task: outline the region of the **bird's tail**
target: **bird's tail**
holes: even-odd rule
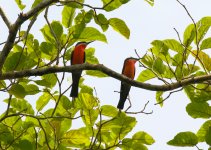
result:
[[[124,104],[126,100],[126,98],[124,99],[120,99],[118,103],[117,108],[121,110],[124,108]]]
[[[128,96],[131,86],[127,84],[122,82],[121,84],[120,93],[120,98],[118,103],[117,108],[122,110],[124,107],[125,102]]]
[[[81,77],[81,73],[72,73],[72,79],[73,83],[72,81],[72,87],[70,95],[70,97],[78,97],[78,89],[80,77]]]

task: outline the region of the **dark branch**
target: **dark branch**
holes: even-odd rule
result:
[[[168,91],[183,87],[187,85],[199,83],[201,83],[208,80],[211,80],[211,75],[203,75],[196,77],[186,78],[176,82],[168,84],[160,85],[153,85],[148,83],[144,83],[133,80],[127,77],[108,68],[101,64],[92,64],[84,63],[86,64],[77,65],[62,67],[55,66],[51,67],[38,69],[26,70],[14,72],[10,72],[4,73],[1,75],[0,76],[0,80],[11,79],[21,78],[25,77],[34,76],[41,76],[45,74],[55,73],[68,72],[72,72],[78,70],[97,70],[102,72],[106,74],[111,77],[121,81],[123,81],[131,85],[136,87],[141,88],[148,90],[155,91]]]

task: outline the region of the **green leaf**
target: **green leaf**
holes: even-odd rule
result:
[[[208,129],[207,134],[206,132],[205,140],[208,145],[211,146],[211,125]]]
[[[42,78],[41,76],[42,80],[39,80],[33,81],[39,85],[44,86],[51,88],[52,88],[56,85],[57,81],[56,74],[45,74],[47,75],[43,75]]]
[[[86,73],[88,75],[100,78],[108,77],[109,76],[105,74],[100,71],[92,70],[87,70]]]
[[[109,105],[105,105],[101,106],[102,113],[101,111],[102,115],[110,117],[114,117],[117,116],[118,112],[119,112],[116,107]]]
[[[109,22],[105,16],[103,15],[105,14],[101,14],[101,13],[97,15],[95,15],[94,19],[96,24],[98,24],[104,32],[107,31],[107,30],[109,26]]]
[[[210,93],[211,88],[209,85],[209,87],[205,84],[199,84],[195,87],[197,88],[195,88],[191,86],[187,86],[184,88],[185,92],[190,100],[193,102],[203,102],[207,101],[211,99],[211,91]]]
[[[92,27],[86,27],[81,33],[78,39],[78,40],[89,41],[96,40],[104,42],[107,42],[106,36],[98,31],[98,30]]]
[[[63,28],[59,21],[54,21],[50,24],[51,28],[50,29],[49,25],[45,25],[41,30],[42,33],[46,41],[52,43],[56,43],[56,39],[54,38],[57,38],[59,41],[63,33]],[[56,37],[54,37],[55,34]]]
[[[85,123],[86,126],[92,126],[90,127],[94,126],[96,120],[97,120],[99,113],[99,109],[90,109],[88,110],[82,110],[81,113],[83,116],[82,118],[84,123]]]
[[[163,104],[163,97],[162,96],[164,92],[162,91],[157,91],[156,94],[156,102],[159,103],[159,104],[162,108]]]
[[[10,89],[9,92],[11,94],[18,98],[24,98],[26,94],[26,92],[23,86],[19,84],[13,84]]]
[[[144,0],[152,6],[154,6],[154,0]]]
[[[63,10],[62,11],[62,24],[67,28],[69,28],[72,24],[75,14],[75,8],[70,7],[68,6],[64,6]]]
[[[97,58],[98,57],[95,57],[94,53],[95,55],[95,49],[93,48],[89,48],[85,50],[86,56],[86,60],[84,60],[88,63],[93,64],[99,64],[99,62]]]
[[[78,99],[76,99],[75,104],[76,108],[86,109],[90,110],[97,106],[98,106],[97,100],[98,99],[94,97],[94,96],[87,93],[80,93],[78,97]]]
[[[26,55],[26,53],[18,52],[13,53],[11,52],[8,56],[4,64],[4,71],[14,71],[14,69],[19,71],[25,69],[30,69],[36,65],[37,64],[33,59],[35,58],[32,58]]]
[[[159,56],[161,54],[165,56],[168,54],[168,48],[164,42],[159,40],[155,40],[152,42],[150,43],[154,46],[154,50],[153,53],[157,56]]]
[[[197,33],[197,42],[199,43],[203,38],[207,32],[211,25],[211,17],[205,17],[203,18],[196,23]],[[195,44],[196,42],[196,37],[195,39]]]
[[[197,135],[199,142],[205,142],[206,136],[210,127],[211,127],[211,120],[209,120],[205,122],[200,128],[197,133]]]
[[[28,101],[24,99],[19,99],[13,98],[10,100],[10,104],[16,111],[23,112],[30,114],[32,114],[33,116],[34,112],[34,111],[30,103],[26,102]],[[8,99],[5,100],[3,101],[8,103]]]
[[[118,8],[123,4],[127,3],[129,0],[112,0],[114,1],[106,0],[101,0],[103,3],[104,10],[109,11],[110,11],[114,10]]]
[[[65,3],[64,4],[70,7],[75,8],[83,8],[83,5],[80,5],[84,3],[84,0],[74,0],[77,1],[75,2]],[[77,4],[76,2],[78,2]],[[62,3],[62,2],[61,1],[61,3]]]
[[[68,145],[73,147],[88,146],[90,142],[89,136],[82,130],[78,129],[79,130],[71,130],[65,133],[63,137],[62,138],[61,142],[63,143],[67,143]]]
[[[32,144],[29,140],[23,139],[25,140],[20,140],[16,146],[17,148],[23,150],[27,150],[32,149],[30,150],[35,149],[33,142]]]
[[[171,140],[166,143],[169,145],[176,146],[180,146],[184,147],[187,146],[189,147],[194,146],[198,143],[198,139],[196,135],[193,133],[188,131],[186,132],[181,132],[177,134],[174,138],[174,139]]]
[[[40,96],[38,100],[36,102],[36,108],[39,112],[40,111],[47,105],[51,98],[51,95],[47,93],[44,93],[44,94]]]
[[[128,27],[124,21],[118,18],[111,18],[110,20],[109,18],[109,23],[115,31],[116,31],[122,35],[126,38],[129,39],[130,35],[130,31]]]
[[[49,42],[42,42],[40,46],[40,50],[44,53],[48,55],[55,55],[56,51],[56,49],[55,49],[53,44]]]
[[[183,35],[183,43],[186,47],[190,46],[190,45],[194,39],[195,37],[196,31],[195,33],[195,28],[194,24],[190,24],[185,30],[184,34]]]
[[[63,33],[63,28],[60,22],[58,21],[53,21],[51,24],[52,29],[54,32],[57,38],[60,39]]]
[[[34,95],[40,92],[39,88],[37,88],[39,87],[33,84],[22,84],[23,88],[24,86],[25,94],[28,95]]]
[[[196,118],[210,118],[211,116],[211,108],[208,103],[205,102],[201,103],[191,102],[193,103],[189,103],[186,107],[186,110],[191,117]]]
[[[135,140],[128,138],[124,138],[122,141],[122,143],[119,147],[123,150],[148,150],[148,148],[146,146],[139,142]]]
[[[173,39],[167,39],[163,41],[168,48],[175,51],[179,53],[183,53],[184,49],[183,47],[177,40]]]
[[[206,70],[211,71],[211,59],[208,54],[207,54],[202,51],[193,50],[192,52],[194,53],[192,54],[194,57],[198,57],[196,58],[203,67],[205,67],[205,69],[208,69]]]
[[[27,6],[22,3],[22,0],[15,0],[16,4],[18,5],[19,9],[23,10],[23,9]]]
[[[133,129],[137,122],[135,118],[133,117],[127,116],[123,113],[119,113],[118,116],[116,116],[113,120],[109,121],[102,126],[101,131],[104,132],[110,132],[112,131],[114,139],[116,137],[120,137],[118,138],[122,139]],[[97,125],[99,128],[99,123]],[[104,122],[103,120],[102,123]]]
[[[139,74],[139,75],[137,79],[137,81],[142,82],[143,82],[147,81],[156,77],[156,76],[153,72],[148,69],[144,70]]]
[[[203,40],[200,46],[200,50],[208,49],[211,48],[211,37],[208,38]]]
[[[155,59],[155,60],[153,64],[152,68],[154,71],[160,73],[158,74],[163,74],[165,70],[165,65],[164,65],[162,60],[159,58]]]
[[[140,132],[135,133],[132,138],[134,140],[136,140],[141,143],[149,145],[152,145],[155,141],[149,134],[143,131],[138,131]]]
[[[34,2],[31,7],[32,8],[36,7],[37,5],[43,1],[44,0],[34,0]]]

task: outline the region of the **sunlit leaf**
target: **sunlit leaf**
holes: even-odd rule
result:
[[[191,44],[195,37],[196,31],[195,33],[195,28],[194,24],[190,24],[185,30],[185,31],[183,35],[183,44],[187,47]]]
[[[70,145],[78,147],[83,146],[88,146],[90,142],[89,136],[87,136],[87,135],[83,130],[77,129],[79,130],[71,130],[65,133],[63,137],[62,136],[62,141],[60,142],[65,143],[66,143],[70,146],[72,146]]]
[[[159,40],[155,40],[150,43],[154,46],[155,50],[156,51],[152,51],[154,52],[156,56],[160,56],[158,55],[163,54],[165,57],[168,53],[168,48],[164,42]]]
[[[175,51],[179,53],[183,53],[184,48],[183,47],[177,40],[173,39],[167,39],[163,41],[168,48]]]
[[[9,92],[11,94],[18,98],[24,98],[26,94],[26,92],[23,86],[19,84],[13,84],[10,89]]]
[[[205,17],[201,19],[196,23],[197,33],[197,42],[199,43],[203,38],[207,32],[211,25],[211,17]],[[195,39],[195,44],[196,42],[196,37]]]
[[[75,14],[75,8],[70,7],[68,6],[64,6],[62,13],[62,24],[67,28],[69,28],[72,24]]]
[[[206,136],[210,127],[211,127],[211,120],[209,120],[204,123],[203,124],[200,128],[197,133],[197,135],[199,142],[205,142]]]
[[[160,73],[158,74],[163,74],[165,70],[165,65],[164,65],[162,60],[159,58],[155,59],[155,60],[153,64],[152,68],[154,71]]]
[[[148,69],[144,70],[139,74],[139,75],[137,79],[137,81],[143,82],[147,81],[156,77],[156,76],[153,72]]]
[[[211,37],[208,38],[203,40],[200,46],[200,50],[208,49],[211,48]]]
[[[99,13],[96,17],[95,15],[95,19],[94,17],[96,24],[97,24],[101,27],[104,32],[108,29],[109,25],[109,21],[107,19],[104,15],[100,13],[100,15]]]
[[[109,23],[112,27],[114,30],[118,32],[126,38],[129,39],[130,35],[130,31],[128,27],[124,21],[118,18],[111,18],[110,20],[109,18]]]
[[[138,131],[140,132],[136,132],[133,136],[132,139],[135,140],[136,140],[140,143],[150,145],[152,145],[155,141],[149,134],[143,131]]]
[[[191,86],[187,86],[184,88],[185,92],[190,100],[193,102],[203,102],[207,101],[211,99],[211,91],[210,93],[211,88],[210,86],[208,87],[207,85],[201,84],[199,84],[195,87],[197,88],[195,88]]]
[[[205,140],[208,145],[211,146],[211,125],[208,129],[207,134],[206,132]]]
[[[87,110],[83,110],[82,112],[83,118],[82,116],[83,121],[86,125],[87,126],[93,126],[98,117],[99,113],[99,109],[91,109]]]
[[[101,107],[102,115],[110,117],[115,117],[118,113],[117,107],[116,109],[114,106],[108,105],[104,105]]]
[[[211,71],[211,59],[208,54],[207,54],[202,51],[193,50],[192,52],[194,53],[192,54],[194,57],[198,57],[196,58],[203,67],[205,67],[205,69],[208,69],[206,70]]]
[[[47,93],[44,93],[44,94],[40,96],[38,100],[36,102],[36,108],[39,112],[40,111],[47,105],[51,98],[51,95]]]
[[[110,11],[114,10],[118,8],[123,4],[127,3],[129,0],[112,0],[114,1],[108,0],[100,0],[103,2],[103,6],[106,11]]]
[[[96,29],[92,27],[86,27],[81,33],[78,39],[78,40],[89,41],[96,40],[104,42],[107,42],[107,40],[104,34],[101,33]]]
[[[186,110],[191,117],[196,118],[210,118],[211,116],[211,108],[208,103],[204,102],[202,103],[190,103],[186,106]]]
[[[167,142],[168,145],[176,146],[180,146],[184,147],[186,146],[191,147],[195,146],[198,142],[198,138],[197,137],[194,133],[190,132],[181,132],[179,133],[174,137],[175,138]]]
[[[162,96],[164,92],[160,91],[157,91],[156,94],[156,102],[159,103],[159,104],[162,108],[163,104],[163,97]]]
[[[144,0],[147,2],[152,6],[154,6],[154,0]]]
[[[23,4],[22,0],[15,0],[16,3],[21,10],[23,10],[26,6],[27,5]]]

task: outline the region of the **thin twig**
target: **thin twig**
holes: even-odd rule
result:
[[[0,14],[3,20],[8,28],[9,30],[11,26],[11,24],[9,20],[5,14],[1,7],[0,8]]]

